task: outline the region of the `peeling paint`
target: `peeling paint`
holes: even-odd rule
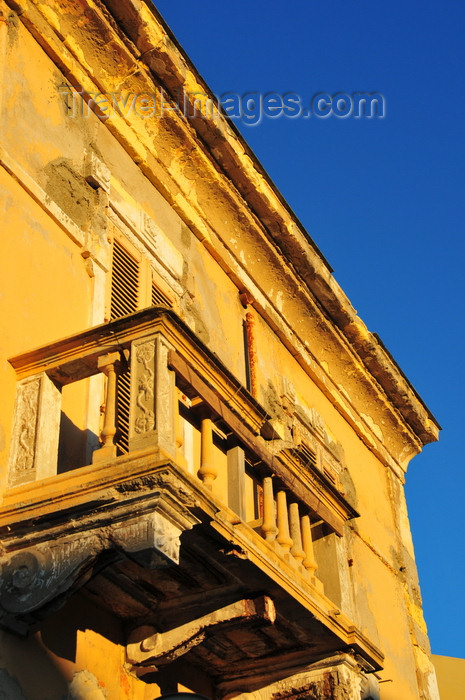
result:
[[[362,413],[360,415],[370,427],[380,441],[383,441],[383,432],[381,428],[376,424],[372,417],[366,414]]]

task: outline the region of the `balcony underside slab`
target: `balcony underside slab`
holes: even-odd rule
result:
[[[145,623],[162,633],[242,600],[267,595],[276,608],[276,619],[265,624],[241,624],[209,630],[200,643],[187,651],[182,659],[205,670],[219,682],[233,678],[247,678],[251,689],[253,677],[265,677],[270,682],[301,666],[349,649],[362,657],[368,668],[379,668],[383,656],[322,593],[304,579],[251,528],[220,503],[190,475],[157,451],[145,450],[100,466],[83,468],[58,477],[11,489],[0,512],[0,533],[2,544],[1,624],[20,632],[39,624],[48,613],[63,604],[77,589],[117,616],[129,628]],[[140,674],[150,674],[156,669],[142,664]]]

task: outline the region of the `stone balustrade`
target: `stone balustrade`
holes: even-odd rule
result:
[[[339,492],[315,470],[303,471],[301,465],[294,463],[293,450],[274,439],[267,414],[257,401],[198,340],[173,312],[152,308],[12,359],[19,380],[9,472],[9,487],[56,475],[62,387],[100,374],[105,376],[100,445],[92,454],[91,462],[96,468],[119,460],[124,453],[152,449],[156,459],[165,458],[190,471],[217,500],[259,533],[277,554],[289,562],[299,574],[321,590],[313,548],[312,524],[324,522],[331,529],[341,535],[343,522],[355,514]],[[129,378],[128,406],[124,409],[118,404],[118,382],[123,373],[127,384]],[[123,421],[119,411],[128,415]]]

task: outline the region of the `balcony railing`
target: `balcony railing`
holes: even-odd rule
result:
[[[93,463],[96,469],[106,464],[124,462],[124,455],[152,449],[155,461],[171,460],[197,478],[218,502],[235,513],[239,522],[249,524],[303,578],[321,590],[313,548],[312,525],[325,523],[329,531],[342,534],[344,520],[356,514],[335,485],[310,462],[304,469],[294,450],[276,438],[268,416],[262,407],[222,364],[170,310],[151,308],[11,359],[19,379],[9,471],[9,488],[55,476],[58,470],[62,388],[100,374],[104,376],[104,401],[94,392],[102,417],[99,446],[82,465]]]

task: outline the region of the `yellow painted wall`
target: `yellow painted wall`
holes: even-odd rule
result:
[[[441,700],[462,700],[465,696],[465,659],[444,656],[433,654],[432,659],[436,672],[440,695]]]
[[[108,207],[122,220],[134,243],[170,287],[181,317],[242,383],[245,379],[242,321],[245,313],[239,299],[239,275],[249,275],[261,300],[261,311],[254,311],[258,360],[259,400],[271,414],[280,400],[282,374],[292,380],[300,407],[317,410],[334,441],[343,446],[342,482],[360,516],[347,527],[342,554],[348,566],[339,572],[354,621],[386,655],[382,700],[413,700],[420,697],[413,644],[428,644],[420,606],[412,591],[418,585],[401,480],[379,457],[380,444],[399,471],[415,448],[409,430],[399,431],[397,414],[371,401],[373,389],[368,378],[361,384],[353,368],[360,363],[347,347],[340,349],[338,335],[324,324],[321,315],[266,236],[258,237],[249,217],[232,201],[212,195],[212,182],[197,176],[201,149],[187,157],[180,145],[181,134],[162,135],[160,123],[135,121],[128,136],[136,152],[143,131],[153,141],[153,151],[147,158],[155,174],[152,183],[108,127],[92,114],[73,119],[66,116],[58,90],[64,77],[16,15],[0,2],[9,19],[0,145],[16,165],[15,173],[0,167],[2,250],[0,261],[2,332],[0,343],[0,378],[3,399],[0,408],[0,457],[5,485],[16,385],[15,374],[7,358],[103,322],[109,283]],[[27,700],[61,700],[69,682],[89,683],[89,697],[153,699],[154,691],[125,671],[121,631],[113,620],[107,621],[110,631],[73,623],[73,640],[54,639],[53,618],[43,634],[23,642],[4,632],[0,664],[8,683],[19,683]],[[179,212],[177,183],[189,183],[191,199],[218,238],[200,241]],[[160,233],[161,254],[180,255],[179,275],[167,270],[136,234],[145,214],[155,221]],[[111,171],[110,198],[93,189],[83,178],[87,152],[95,152]],[[80,431],[90,427],[88,384],[71,392],[67,412]],[[87,65],[86,48],[73,45],[74,19],[50,3],[48,13],[51,24],[59,24],[78,60]],[[309,350],[305,370],[277,327],[270,325],[270,318],[284,319]],[[23,652],[37,670],[39,682],[22,673]],[[82,237],[79,243],[66,231],[67,216]],[[214,488],[219,497],[226,491],[224,469]],[[106,56],[109,77],[116,68]],[[57,223],[57,210],[64,215]],[[31,193],[31,182],[39,188]],[[348,407],[343,416],[340,405]],[[64,652],[67,643],[74,649]]]

